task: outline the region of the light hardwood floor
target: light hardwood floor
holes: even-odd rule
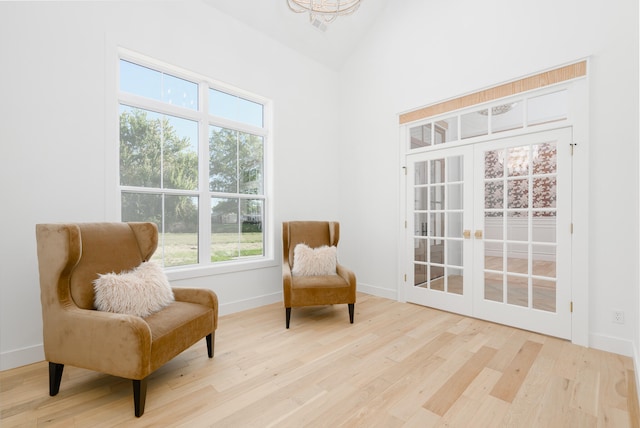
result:
[[[109,427],[115,426],[252,427],[578,427],[639,427],[639,414],[632,359],[622,356],[577,346],[562,340],[410,304],[359,294],[353,325],[349,324],[346,305],[293,309],[290,330],[285,330],[283,305],[276,304],[221,317],[216,335],[215,359],[207,359],[204,339],[150,376],[145,415],[135,419],[130,381],[72,367],[65,367],[59,395],[48,397],[48,365],[44,362],[0,372],[0,426]]]

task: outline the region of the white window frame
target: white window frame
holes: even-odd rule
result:
[[[114,55],[110,56],[106,82],[107,91],[113,94],[113,98],[107,96],[107,124],[111,124],[107,137],[105,158],[106,162],[107,189],[106,218],[121,222],[121,192],[132,188],[120,185],[119,132],[119,114],[120,104],[157,111],[179,117],[197,121],[199,128],[198,138],[199,174],[198,191],[178,191],[179,194],[190,194],[199,197],[198,264],[170,267],[165,268],[170,280],[178,280],[276,266],[274,252],[274,231],[272,193],[272,102],[268,99],[235,87],[124,48],[118,47],[113,50]],[[263,255],[243,258],[224,262],[211,262],[210,242],[211,230],[211,198],[222,194],[210,191],[208,178],[209,134],[209,126],[216,126],[253,134],[263,138],[263,191],[262,195],[246,194],[224,194],[223,197],[245,197],[263,200]],[[120,60],[124,60],[181,78],[198,84],[199,105],[197,110],[190,110],[120,91],[119,76]],[[263,108],[263,128],[211,115],[208,111],[209,88],[217,90],[261,104]],[[175,191],[163,189],[164,194],[175,194]]]

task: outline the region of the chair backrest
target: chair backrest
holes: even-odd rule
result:
[[[152,223],[80,223],[78,224],[42,224],[36,226],[39,265],[43,298],[47,295],[58,300],[70,299],[79,307],[85,309],[95,309],[93,281],[101,274],[114,272],[118,273],[132,269],[144,261],[149,260],[157,248],[158,238],[157,226]],[[43,288],[56,286],[57,296],[51,295],[52,291]],[[54,275],[57,269],[59,278]],[[51,261],[58,259],[57,263]]]
[[[283,222],[283,256],[289,263],[290,267],[293,267],[293,257],[295,246],[300,243],[304,243],[313,249],[324,245],[329,246],[337,246],[339,239],[339,223],[326,221],[293,221],[291,222]]]

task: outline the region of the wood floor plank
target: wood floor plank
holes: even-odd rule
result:
[[[504,372],[503,376],[495,385],[490,394],[495,397],[507,402],[511,402],[519,390],[523,382],[542,347],[540,343],[530,341],[526,341],[520,349],[517,354]]]
[[[150,375],[144,416],[134,417],[131,381],[73,367],[65,367],[59,395],[48,396],[48,365],[44,362],[0,372],[0,427],[147,427],[151,426],[194,427],[390,427],[462,427],[475,426],[508,427],[637,427],[638,410],[634,366],[631,358],[577,346],[566,341],[445,312],[359,293],[354,324],[350,324],[344,304],[293,311],[291,329],[285,329],[283,304],[279,303],[219,317],[214,359],[209,359],[202,340]],[[495,397],[491,391],[501,391],[513,399],[509,402]]]
[[[486,366],[489,361],[493,358],[497,351],[493,348],[483,347],[476,353],[452,376],[447,381],[434,395],[434,396],[425,403],[424,407],[438,415],[443,416],[459,398],[465,390],[475,378]]]
[[[636,383],[636,378],[634,370],[628,369],[627,372],[627,399],[628,397],[627,405],[628,413],[630,421],[630,426],[633,428],[640,428],[640,401],[638,393],[638,389]]]

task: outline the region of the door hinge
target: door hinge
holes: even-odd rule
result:
[[[574,226],[572,222],[570,225],[570,233],[573,234],[574,228]]]
[[[571,300],[570,305],[570,312],[573,313],[573,303]]]
[[[574,147],[577,146],[577,143],[570,143],[570,153],[572,157],[574,153]]]
[[[404,174],[406,177],[407,173],[407,168],[408,167],[404,166],[402,167],[404,171]]]
[[[404,274],[404,282],[408,281],[407,280],[407,276],[408,275]]]
[[[406,220],[405,220],[404,224],[405,230],[407,228],[408,224]]]

